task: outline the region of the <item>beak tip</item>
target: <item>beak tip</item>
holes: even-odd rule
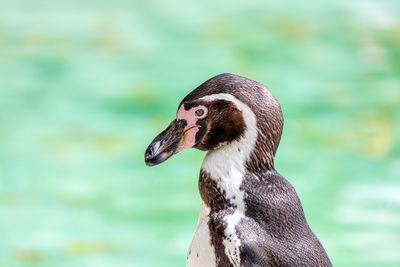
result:
[[[159,153],[153,154],[153,150],[148,150],[147,152],[146,150],[144,161],[145,159],[145,164],[149,167],[151,167],[159,164],[166,160],[167,158],[165,153]]]
[[[146,161],[146,163],[145,161],[146,166],[151,167],[155,165],[151,163]]]
[[[157,164],[154,162],[154,158],[151,158],[145,157],[145,162],[146,166],[151,167]]]
[[[156,164],[154,164],[156,157],[155,157],[150,153],[147,152],[149,151],[146,151],[144,159],[145,163],[148,167],[154,166]]]

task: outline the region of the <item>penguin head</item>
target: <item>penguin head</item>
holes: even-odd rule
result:
[[[221,74],[206,81],[186,96],[181,102],[176,113],[176,117],[165,130],[156,136],[145,152],[145,161],[148,166],[153,166],[163,162],[176,153],[189,148],[195,148],[205,151],[213,151],[230,145],[235,142],[246,142],[245,146],[250,146],[251,152],[258,152],[262,154],[269,152],[269,157],[274,156],[281,135],[283,119],[279,104],[266,88],[258,83],[243,77],[232,74]],[[259,157],[265,155],[255,155]]]

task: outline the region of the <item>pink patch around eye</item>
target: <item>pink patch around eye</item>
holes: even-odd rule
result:
[[[177,119],[182,119],[186,120],[187,124],[184,130],[186,133],[185,132],[185,137],[184,144],[179,151],[181,151],[185,149],[191,148],[195,145],[196,133],[197,133],[200,126],[200,125],[195,124],[199,118],[195,114],[196,110],[200,109],[198,108],[200,107],[194,107],[188,110],[185,110],[184,105],[182,104],[177,113]],[[205,110],[203,116],[205,117],[206,113],[206,109],[207,108],[203,107]]]
[[[185,110],[184,105],[182,104],[177,113],[177,119],[182,119],[186,120],[187,124],[185,128],[185,130],[186,130],[195,124],[197,120],[194,115],[193,112],[193,108],[192,108],[189,110]]]

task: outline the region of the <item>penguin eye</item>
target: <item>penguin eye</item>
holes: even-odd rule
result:
[[[200,117],[204,114],[204,110],[200,109],[198,109],[198,111],[197,109],[195,113],[196,115],[196,116]]]
[[[206,118],[207,113],[207,109],[205,107],[201,107],[196,110],[195,111],[195,116],[200,119],[204,118],[205,116]]]

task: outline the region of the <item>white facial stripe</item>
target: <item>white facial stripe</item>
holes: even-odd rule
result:
[[[237,108],[241,111],[246,125],[246,131],[243,137],[239,140],[233,142],[218,149],[208,152],[203,162],[202,169],[209,173],[211,177],[217,181],[218,186],[226,192],[226,197],[236,204],[238,211],[243,212],[244,214],[245,208],[243,192],[240,188],[245,172],[245,165],[248,160],[256,142],[258,136],[256,122],[256,116],[248,106],[232,95],[223,93],[206,96],[200,99],[204,101],[223,100],[229,101],[235,104]]]
[[[202,169],[208,173],[217,183],[218,188],[224,190],[227,200],[236,205],[236,209],[234,213],[224,218],[227,223],[225,231],[225,237],[231,237],[222,241],[225,247],[225,253],[233,266],[240,266],[240,252],[239,250],[241,242],[235,231],[236,226],[244,215],[246,208],[244,200],[244,193],[240,188],[246,171],[245,166],[255,145],[258,135],[255,115],[249,107],[232,95],[228,94],[214,94],[199,99],[204,101],[223,100],[229,101],[235,104],[238,109],[242,112],[243,118],[246,124],[246,131],[243,137],[238,140],[233,142],[218,149],[208,152],[203,162]]]

